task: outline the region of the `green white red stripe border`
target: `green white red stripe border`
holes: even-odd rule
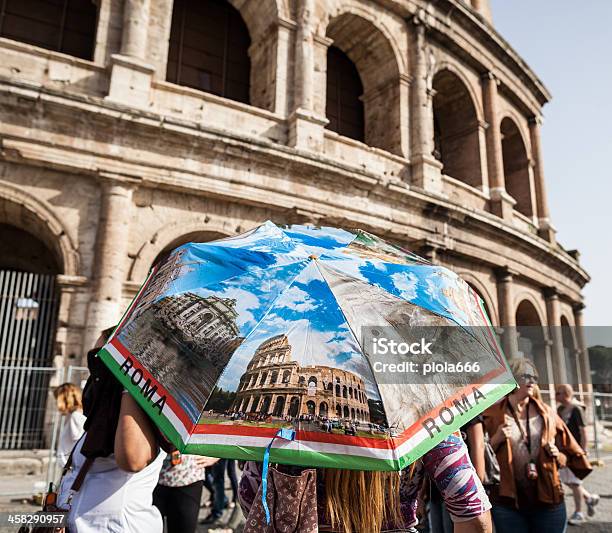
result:
[[[323,467],[352,468],[366,470],[398,470],[413,462],[472,418],[513,390],[516,385],[510,375],[508,383],[488,383],[468,386],[469,392],[474,386],[486,397],[462,414],[456,414],[452,423],[442,427],[440,432],[432,438],[419,420],[397,437],[386,439],[332,435],[320,432],[297,431],[296,441],[275,440],[271,450],[271,461],[292,464]],[[206,424],[198,425],[190,419],[172,396],[138,361],[121,343],[117,338],[113,338],[100,352],[100,356],[114,374],[174,445],[183,452],[227,458],[262,461],[265,449],[278,429],[236,425]],[[141,387],[149,379],[149,387],[156,387],[156,394],[150,400],[142,394]],[[446,401],[445,405],[449,406],[467,390],[463,389]],[[160,412],[153,402],[163,395],[167,396]],[[130,371],[126,373],[121,368],[128,357],[133,361]],[[131,376],[138,376],[134,382]]]

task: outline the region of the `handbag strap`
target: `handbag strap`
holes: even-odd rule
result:
[[[86,475],[88,472],[95,459],[96,458],[88,457],[87,456],[79,471],[70,489],[73,492],[78,492],[81,487]],[[62,478],[65,476],[72,466],[73,460],[73,455],[76,448],[78,444],[81,439],[75,443],[72,449],[62,472]]]

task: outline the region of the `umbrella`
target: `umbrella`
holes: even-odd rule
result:
[[[164,262],[154,267],[100,356],[172,443],[182,452],[225,458],[272,461],[285,464],[369,470],[401,470],[516,387],[479,296],[454,273],[364,231],[304,226],[279,227],[268,222],[238,236],[205,243],[190,243],[175,249]]]

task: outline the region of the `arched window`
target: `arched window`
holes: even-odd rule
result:
[[[515,122],[511,119],[507,117],[501,121],[502,150],[505,184],[507,193],[516,200],[515,209],[526,216],[531,217],[534,211],[533,207],[531,185],[529,173],[529,164],[527,156],[526,148],[519,130]]]
[[[545,329],[542,324],[539,313],[534,306],[529,300],[523,300],[518,306],[515,314],[517,341],[518,345],[519,355],[529,359],[534,362],[540,375],[541,383],[546,383],[548,376],[548,367],[546,355],[546,344]]]
[[[96,3],[91,0],[48,0],[41,2],[34,0],[0,0],[0,36],[92,61],[93,57],[97,20],[97,10]]]
[[[340,134],[363,142],[364,138],[364,109],[361,97],[363,93],[363,88],[359,74],[355,66],[347,56],[338,48],[330,46],[328,50],[327,63],[326,115],[329,121],[327,128]]]
[[[241,102],[249,103],[250,81],[250,62],[248,51],[251,43],[248,30],[239,12],[225,0],[174,0],[167,68],[167,81],[190,87]]]
[[[345,384],[342,389],[342,395],[344,398],[348,398],[348,390]]]
[[[443,165],[443,173],[474,187],[482,186],[482,172],[480,162],[478,123],[475,106],[466,86],[456,75],[448,70],[442,70],[435,75],[433,82],[434,96],[433,100],[434,140],[434,155]]]
[[[286,369],[283,373],[282,383],[288,383],[290,380],[291,373],[287,370]]]
[[[341,394],[340,385],[338,384],[336,384],[335,389],[335,394],[336,396],[340,396]]]

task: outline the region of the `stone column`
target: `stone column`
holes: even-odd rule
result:
[[[55,280],[60,293],[54,351],[54,367],[63,367],[69,364],[78,365],[84,362],[84,353],[82,349],[82,332],[85,325],[85,314],[83,310],[87,292],[87,278],[80,276],[58,275]]]
[[[411,19],[413,23],[412,58],[412,82],[410,88],[411,114],[410,125],[410,144],[411,180],[413,185],[434,193],[441,194],[443,190],[443,186],[441,176],[442,164],[433,157],[434,143],[433,118],[433,97],[434,93],[430,81],[430,74],[428,70],[428,51],[426,47],[426,24],[418,14]]]
[[[473,9],[479,13],[482,17],[485,20],[492,25],[492,19],[490,5],[489,0],[472,0],[472,5]]]
[[[150,0],[124,0],[123,25],[121,48],[120,54],[111,55],[111,72],[109,93],[106,99],[137,107],[148,107],[150,100],[150,91],[154,67],[146,62],[148,26],[149,26]]]
[[[121,49],[121,54],[127,56],[144,60],[146,52],[148,23],[149,23],[150,0],[124,0],[123,27]]]
[[[539,229],[538,230],[539,235],[552,243],[555,239],[555,228],[551,225],[547,199],[546,189],[543,166],[540,137],[540,126],[543,120],[538,115],[530,118],[529,123],[529,127],[532,158],[536,201],[536,211]]]
[[[101,197],[100,212],[97,231],[92,294],[88,309],[85,345],[85,351],[91,347],[103,329],[113,326],[118,322],[124,311],[122,303],[122,294],[123,284],[126,278],[126,271],[128,252],[129,226],[131,213],[133,185],[118,181],[104,180],[101,185]]]
[[[497,99],[499,81],[492,72],[487,72],[482,78],[484,115],[488,125],[486,132],[487,163],[489,188],[491,201],[491,212],[507,221],[512,218],[513,208],[516,202],[506,191],[505,184],[500,124]]]
[[[324,115],[326,81],[325,77],[326,67],[327,48],[331,43],[331,39],[319,38],[315,44],[314,25],[313,21],[314,13],[314,0],[299,0],[298,4],[297,25],[295,38],[294,65],[294,102],[293,111],[289,118],[289,145],[295,147],[318,152],[322,150],[324,139],[324,128],[328,122]],[[317,61],[319,76],[315,87],[315,47],[319,47]],[[323,100],[323,111],[320,105],[315,107],[315,94]],[[318,113],[314,110],[319,107]]]
[[[289,76],[291,71],[289,67],[290,63],[291,48],[290,45],[292,32],[296,31],[296,25],[292,22],[280,19],[277,30],[276,61],[274,107],[273,111],[278,114],[285,116],[290,112],[289,105],[289,88],[293,82]]]
[[[584,303],[574,305],[573,310],[576,339],[583,393],[587,394],[586,402],[588,419],[592,419],[593,412],[592,409],[592,396],[593,392],[592,377],[589,357],[584,334],[584,326],[583,317]]]
[[[567,375],[565,358],[562,334],[560,316],[559,296],[555,288],[549,287],[544,292],[546,301],[547,315],[547,320],[552,344],[553,376],[554,374],[555,385],[567,383]]]
[[[499,316],[500,324],[502,331],[502,346],[507,359],[510,361],[518,356],[518,347],[516,325],[516,316],[513,301],[513,272],[506,268],[501,268],[496,273],[498,297]]]

